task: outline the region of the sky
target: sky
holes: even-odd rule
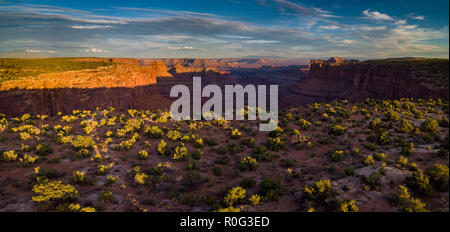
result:
[[[233,58],[252,56],[259,57],[322,58],[334,56],[363,59],[372,59],[402,57],[426,57],[449,58],[449,0],[424,1],[420,0],[382,0],[372,1],[350,0],[170,0],[130,0],[126,1],[112,0],[39,0],[0,0],[0,57],[126,57],[149,58]]]

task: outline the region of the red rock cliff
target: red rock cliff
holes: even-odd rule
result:
[[[308,99],[307,104],[311,101],[317,101],[336,99],[361,100],[369,97],[383,99],[391,99],[407,97],[422,98],[439,98],[449,100],[448,85],[448,60],[443,64],[441,60],[436,63],[404,62],[400,63],[380,62],[354,62],[338,65],[311,64],[308,78],[297,83],[293,92]]]
[[[166,109],[169,105],[166,99],[159,95],[156,90],[156,77],[159,70],[154,66],[140,66],[133,64],[118,64],[93,70],[70,71],[61,73],[43,74],[35,78],[22,78],[21,80],[7,81],[0,84],[0,112],[8,115],[17,116],[25,113],[38,114],[54,115],[59,112],[68,113],[75,109],[94,109],[97,107],[107,107],[111,106],[120,109]]]

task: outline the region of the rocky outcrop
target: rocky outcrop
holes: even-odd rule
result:
[[[177,68],[177,72],[202,72],[204,68],[208,69],[204,71],[227,71],[231,69],[240,68],[260,68],[265,66],[276,67],[283,67],[293,65],[307,65],[308,60],[304,59],[295,59],[273,58],[232,58],[210,59],[169,58],[167,59],[146,59],[143,61],[147,63],[155,61],[155,60],[163,62],[167,66],[173,68]],[[184,67],[186,70],[182,71]]]
[[[118,64],[93,70],[72,71],[60,73],[42,74],[35,78],[23,78],[19,80],[2,82],[0,85],[0,112],[13,116],[17,116],[25,113],[38,114],[54,115],[60,112],[66,113],[76,109],[94,109],[97,107],[114,107],[118,109],[165,109],[169,106],[168,101],[157,93],[156,86],[156,77],[159,70],[154,66],[141,66],[133,64]]]
[[[307,78],[299,82],[290,90],[305,102],[302,103],[309,103],[315,101],[327,101],[337,99],[347,99],[353,101],[364,99],[368,97],[380,99],[392,99],[408,97],[421,98],[440,98],[445,100],[449,100],[448,85],[448,61],[436,60],[421,62],[414,60],[415,61],[392,62],[375,62],[371,61],[365,62],[351,62],[338,65],[334,64],[330,65],[322,63],[311,63],[310,70]]]

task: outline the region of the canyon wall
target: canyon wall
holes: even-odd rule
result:
[[[0,112],[12,116],[17,116],[26,113],[37,114],[54,115],[59,112],[68,113],[76,109],[94,109],[97,107],[114,107],[118,109],[147,109],[151,110],[162,109],[166,109],[169,107],[168,100],[161,96],[157,93],[156,80],[157,75],[162,71],[158,69],[158,65],[142,66],[135,64],[116,64],[111,66],[90,70],[72,71],[48,74],[42,74],[34,78],[29,77],[11,81],[7,81],[0,83]]]
[[[298,82],[288,90],[297,98],[296,103],[301,104],[310,103],[316,101],[328,101],[338,99],[346,99],[351,101],[362,100],[368,97],[380,99],[392,99],[408,97],[421,98],[440,98],[445,100],[449,100],[448,71],[448,61],[437,60],[426,62],[413,61],[395,62],[350,62],[338,65],[334,64],[326,64],[315,61],[311,63],[309,73],[307,78]]]

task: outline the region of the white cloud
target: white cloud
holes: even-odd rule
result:
[[[403,25],[407,23],[407,21],[405,20],[398,20],[394,23],[397,25]]]
[[[326,26],[319,26],[320,30],[321,29],[336,30],[341,28],[335,25],[328,25]]]
[[[357,30],[364,31],[376,31],[385,30],[388,28],[385,26],[362,26],[354,28]]]
[[[264,44],[279,43],[279,41],[269,40],[245,40],[247,41],[243,41],[243,43],[256,44]]]
[[[110,28],[113,26],[109,26],[95,25],[84,25],[86,26],[78,25],[73,25],[75,26],[70,26],[70,28],[75,29],[99,29]]]
[[[58,52],[51,50],[39,50],[31,49],[27,49],[26,52],[29,53],[44,53],[55,54]]]
[[[107,51],[101,49],[93,48],[86,48],[88,49],[81,50],[81,51],[89,53],[106,53]]]
[[[191,46],[185,46],[183,47],[170,47],[167,49],[174,50],[194,50],[195,48]]]
[[[370,19],[376,20],[389,21],[393,20],[394,19],[390,16],[386,14],[381,13],[377,11],[374,11],[364,10],[362,13]]]
[[[413,19],[419,20],[423,20],[426,18],[423,16],[416,16],[412,18],[415,18]]]

